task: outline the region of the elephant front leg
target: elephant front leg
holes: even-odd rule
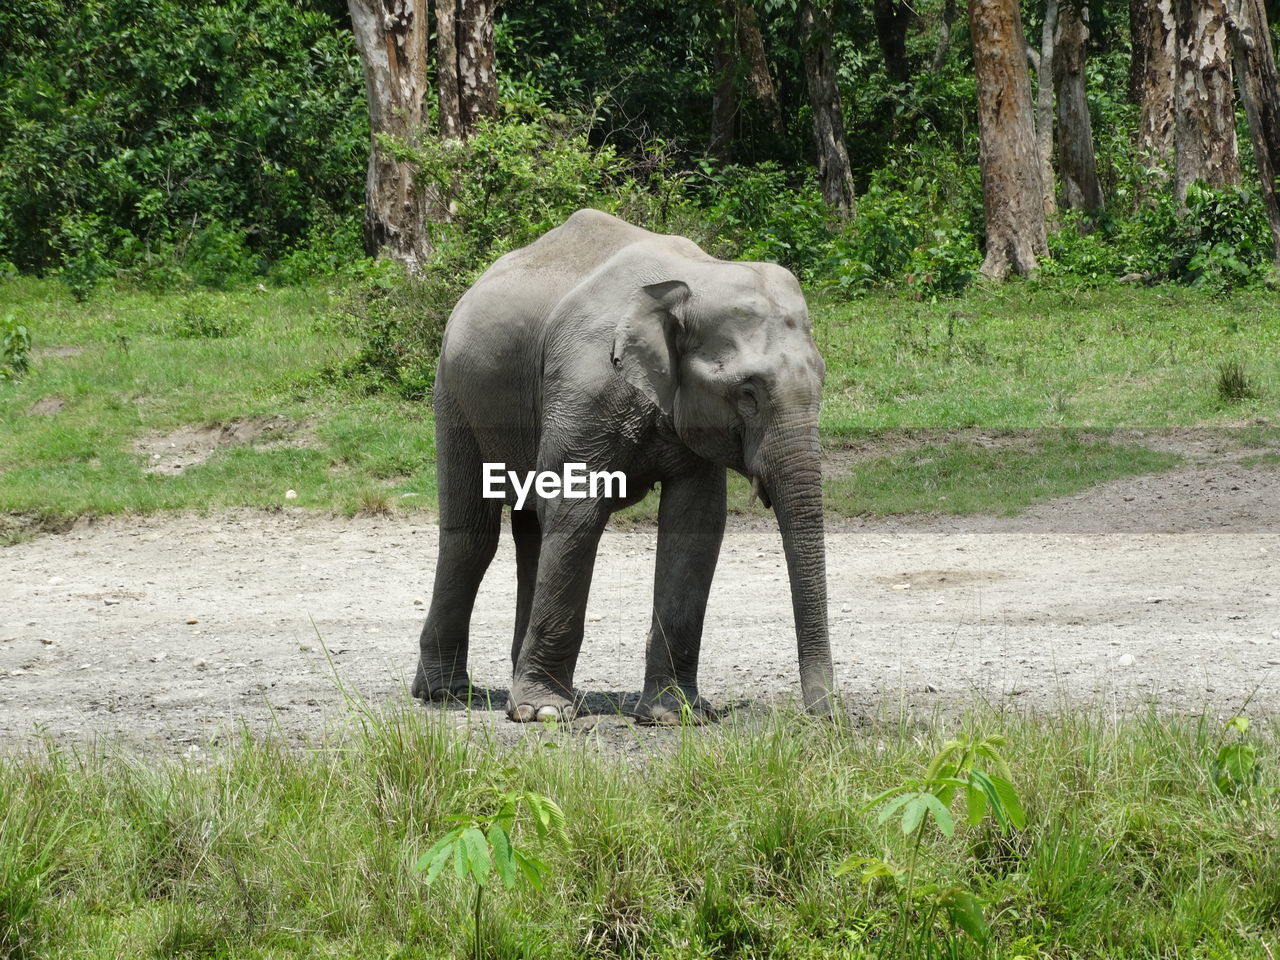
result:
[[[508,706],[508,718],[518,722],[572,719],[577,709],[572,679],[583,640],[586,607],[598,544],[609,514],[602,506],[593,502],[544,501],[541,545],[526,632],[515,658],[514,676]]]
[[[710,466],[695,475],[663,482],[660,502],[653,617],[647,641],[645,683],[639,710],[640,720],[656,723],[679,723],[691,711],[691,720],[700,721],[714,717],[714,710],[698,694],[697,671],[706,606],[724,532],[726,509],[726,476],[724,468]]]

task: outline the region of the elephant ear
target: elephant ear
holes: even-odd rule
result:
[[[682,281],[674,280],[647,284],[636,291],[616,328],[611,351],[611,361],[616,371],[663,410],[670,413],[678,384],[679,346],[685,326],[685,312],[691,289]]]

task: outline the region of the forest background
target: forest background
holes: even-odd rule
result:
[[[1266,19],[1263,2],[1128,0],[975,3],[967,13],[952,0],[817,5],[806,0],[650,0],[638,3],[441,2],[414,22],[412,3],[257,0],[181,3],[176,0],[16,0],[0,16],[0,271],[54,275],[80,300],[105,281],[159,289],[347,276],[368,292],[350,309],[367,370],[412,393],[427,388],[438,329],[458,293],[497,255],[529,241],[580,206],[597,206],[658,230],[687,234],[719,256],[777,260],[809,285],[845,299],[882,287],[927,300],[958,293],[980,276],[1030,271],[1077,286],[1171,281],[1226,291],[1268,283],[1277,251],[1269,227],[1265,115],[1252,125],[1233,90],[1231,48],[1242,81],[1240,18]],[[989,182],[986,215],[979,149],[1018,151],[1030,121],[1045,228],[1030,260],[992,258],[1016,240],[990,236],[1005,186]],[[358,40],[370,16],[374,56],[400,45],[387,92],[375,80],[389,70],[366,56],[375,95],[373,146]],[[971,27],[994,37],[1008,75],[996,75],[972,54]],[[378,190],[410,194],[411,238],[378,205]],[[979,124],[981,99],[992,91],[1025,107],[1018,117]],[[389,295],[394,276],[364,257],[380,251],[407,264],[419,282]],[[1183,83],[1197,87],[1209,113],[1188,119]],[[1036,230],[1023,197],[1013,230]]]

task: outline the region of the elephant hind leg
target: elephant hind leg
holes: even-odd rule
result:
[[[483,498],[481,453],[472,433],[455,411],[448,395],[441,390],[436,397],[438,487],[439,491],[439,547],[432,598],[420,639],[420,657],[411,693],[424,701],[465,695],[471,687],[467,667],[470,622],[476,595],[484,575],[495,554],[500,530],[502,500]]]
[[[513,667],[518,659],[528,625],[532,606],[541,546],[541,528],[536,509],[512,510],[511,523],[516,555],[517,579],[517,605],[512,650]]]

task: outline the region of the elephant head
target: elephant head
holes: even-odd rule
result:
[[[764,504],[773,508],[780,526],[788,570],[796,627],[803,698],[812,713],[830,712],[833,681],[828,633],[824,535],[818,419],[825,365],[815,345],[801,288],[792,273],[775,264],[716,261],[689,244],[696,256],[659,255],[637,267],[632,250],[630,300],[615,331],[612,352],[613,365],[665,412],[681,441],[701,457],[744,474]]]

